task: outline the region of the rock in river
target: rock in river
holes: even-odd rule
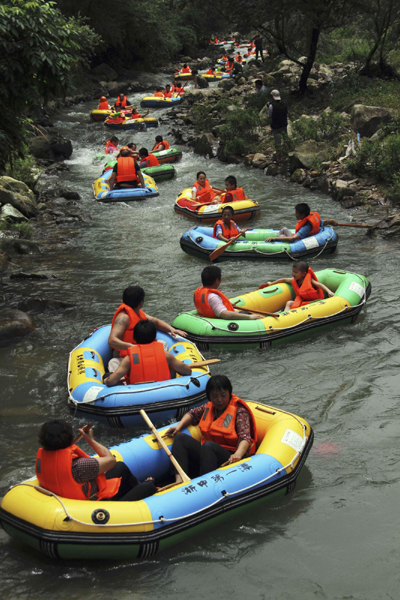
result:
[[[25,336],[35,330],[35,324],[32,318],[22,311],[15,309],[5,309],[0,311],[0,344],[3,344],[12,340],[17,337]]]

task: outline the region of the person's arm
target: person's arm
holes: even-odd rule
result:
[[[95,440],[93,433],[93,429],[90,429],[87,433],[83,428],[78,430],[82,435],[85,440],[93,449],[98,455],[96,458],[99,464],[99,475],[109,470],[114,467],[117,461],[114,455],[110,451],[110,450]]]
[[[108,345],[116,350],[126,350],[134,344],[123,341],[123,336],[125,332],[129,325],[129,318],[127,314],[119,314],[116,319],[110,333],[108,340]]]
[[[104,380],[104,384],[110,387],[119,384],[121,379],[129,372],[130,368],[130,359],[127,355],[121,362],[118,368],[112,373]]]
[[[324,225],[328,225],[337,226],[338,224],[338,222],[336,220],[332,219],[325,219],[324,221]]]
[[[164,436],[174,437],[183,429],[187,427],[193,423],[193,421],[192,417],[190,413],[186,413],[178,424],[170,428],[165,432]]]
[[[216,193],[219,194],[223,194],[227,191],[225,190],[223,190],[214,186],[213,185],[211,189]]]
[[[189,365],[184,363],[173,356],[170,352],[165,352],[166,356],[168,365],[170,370],[181,375],[190,375],[195,365]]]
[[[292,279],[290,278],[282,278],[272,282],[267,282],[259,287],[258,289],[262,289],[266,287],[272,286],[281,283],[291,283]]]
[[[244,457],[248,450],[250,446],[249,442],[245,440],[241,440],[239,444],[235,453],[230,456],[229,463],[233,463],[239,461]]]
[[[301,239],[299,235],[295,233],[296,234],[294,234],[290,236],[283,236],[271,237],[266,239],[265,242],[274,242],[278,241],[285,242],[293,242],[293,241]]]
[[[170,325],[164,321],[160,319],[147,315],[147,319],[153,322],[157,329],[158,330],[163,332],[168,333],[174,337],[177,335],[179,335],[183,337],[187,337],[187,333],[181,330],[175,328]]]
[[[242,312],[231,311],[226,309],[225,310],[221,312],[217,318],[221,318],[227,320],[255,320],[264,318],[261,315],[240,313]]]
[[[145,188],[145,183],[143,175],[141,171],[139,169],[137,172],[138,179],[139,177],[140,184],[142,188]]]
[[[311,280],[314,287],[322,289],[328,296],[329,297],[333,297],[335,294],[326,286],[320,282],[313,279]]]
[[[116,172],[113,171],[109,180],[109,186],[110,192],[113,189],[116,177]]]

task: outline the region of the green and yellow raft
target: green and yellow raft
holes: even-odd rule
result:
[[[334,269],[326,269],[316,272],[317,279],[335,293],[334,297],[312,302],[299,308],[279,313],[277,317],[267,316],[258,320],[230,320],[202,317],[195,310],[179,314],[173,321],[173,326],[187,332],[188,338],[195,342],[200,351],[216,348],[269,348],[286,341],[296,341],[313,330],[320,332],[335,325],[355,322],[371,292],[371,285],[367,278],[361,275]],[[234,297],[230,299],[236,309],[257,313],[257,311],[275,313],[284,309],[287,301],[294,299],[295,295],[291,284],[282,283]]]

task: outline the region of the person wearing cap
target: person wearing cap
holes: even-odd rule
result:
[[[282,101],[280,93],[277,89],[271,91],[272,100],[269,106],[269,111],[268,116],[271,120],[271,129],[274,139],[276,154],[276,162],[279,163],[281,159],[281,155],[282,137],[287,135],[288,111],[286,104]]]

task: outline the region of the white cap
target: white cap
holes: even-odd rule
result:
[[[280,92],[276,89],[271,91],[271,96],[272,96],[274,100],[281,100]]]

